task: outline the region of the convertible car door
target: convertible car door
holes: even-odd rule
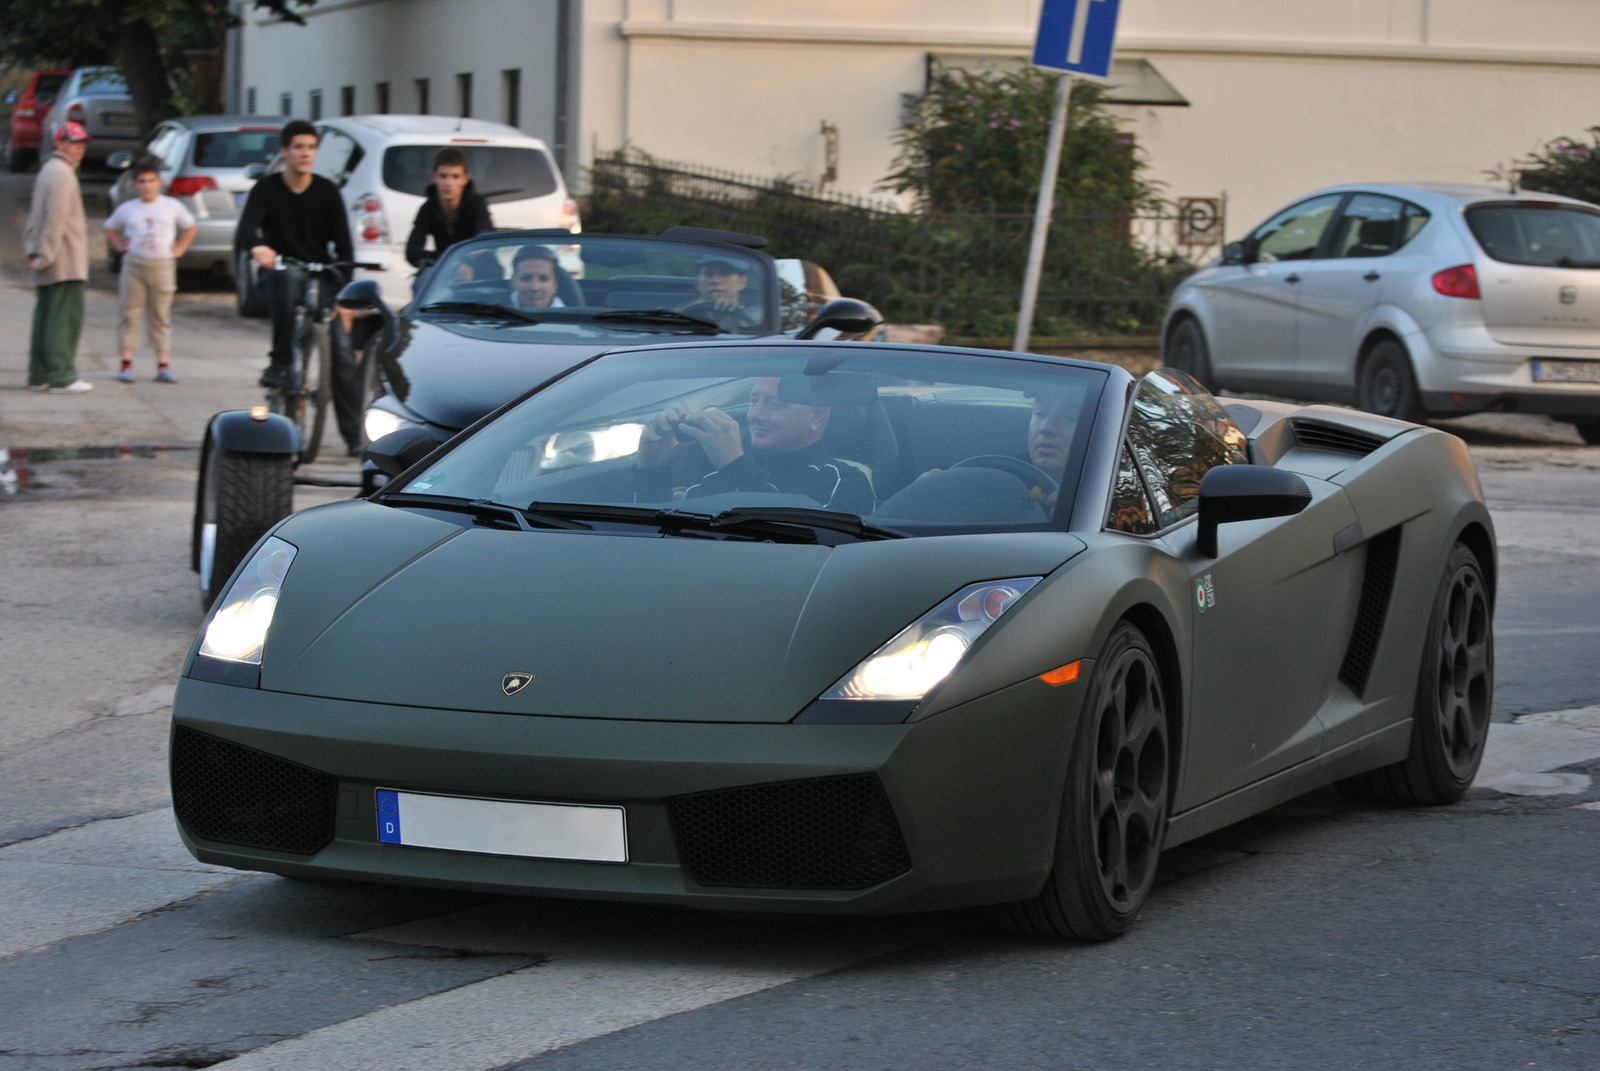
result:
[[[1216,558],[1202,557],[1195,548],[1196,523],[1179,523],[1197,511],[1199,479],[1214,465],[1245,462],[1245,437],[1208,393],[1174,389],[1171,373],[1156,372],[1141,384],[1128,434],[1165,532],[1162,540],[1190,574],[1192,665],[1184,772],[1175,808],[1182,810],[1213,799],[1317,755],[1323,730],[1317,714],[1332,692],[1359,589],[1358,555],[1334,554],[1334,535],[1357,520],[1341,488],[1309,478],[1314,502],[1297,516],[1222,525]]]

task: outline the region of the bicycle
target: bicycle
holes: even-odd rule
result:
[[[279,254],[274,266],[288,273],[288,281],[296,295],[293,362],[288,376],[282,384],[267,389],[266,399],[269,410],[287,416],[300,429],[303,445],[300,459],[303,464],[313,462],[319,453],[332,391],[332,360],[330,326],[323,309],[322,288],[337,269],[348,268],[377,269],[380,265],[365,262],[343,261],[324,263],[304,261]]]

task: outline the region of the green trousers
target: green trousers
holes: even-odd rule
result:
[[[84,281],[67,281],[37,288],[32,332],[28,381],[30,386],[65,387],[76,381],[75,354],[83,326],[85,285]]]

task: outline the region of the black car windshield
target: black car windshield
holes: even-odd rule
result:
[[[589,519],[609,520],[598,507],[635,507],[633,513],[671,509],[708,518],[755,511],[775,520],[821,510],[864,518],[868,525],[906,535],[1039,529],[1067,516],[1105,372],[1078,364],[859,344],[782,344],[661,348],[606,354],[520,403],[409,481],[385,491],[399,502],[437,496],[582,519],[581,505],[597,507]]]
[[[769,260],[719,246],[610,236],[532,237],[507,234],[503,239],[465,243],[452,247],[429,274],[413,305],[424,315],[486,322],[541,334],[539,341],[584,341],[599,334],[637,338],[648,334],[757,335],[777,333],[770,295],[774,277]],[[522,316],[495,316],[494,306],[516,310]]]
[[[232,131],[204,132],[196,135],[192,154],[194,166],[209,168],[243,168],[255,164],[267,164],[278,151],[279,130],[275,127],[267,128],[246,128]]]

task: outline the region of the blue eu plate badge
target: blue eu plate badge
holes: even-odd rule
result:
[[[401,838],[398,793],[390,790],[377,790],[377,804],[380,842],[398,844],[403,843]]]

